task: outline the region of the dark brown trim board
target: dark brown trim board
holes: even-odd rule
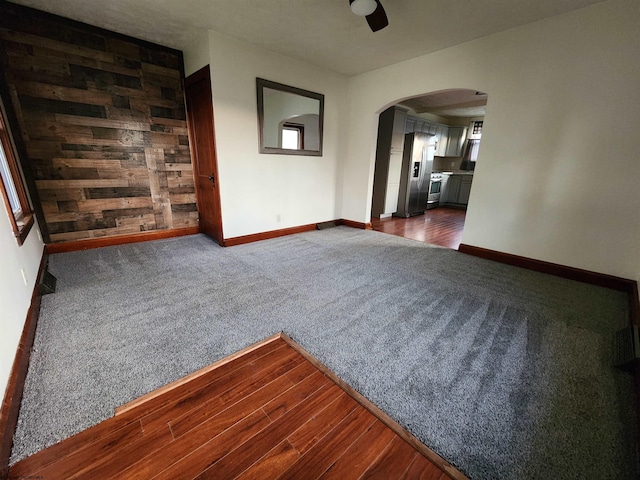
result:
[[[315,230],[316,228],[316,224],[306,224],[308,225],[303,225],[253,234],[224,239],[223,246],[233,246],[248,243],[294,234]]]
[[[458,249],[459,252],[502,263],[578,281],[603,287],[631,293],[634,285],[637,292],[637,282],[619,277],[594,272],[515,255],[473,246],[461,243]]]
[[[15,356],[9,379],[0,411],[0,479],[7,478],[14,432],[17,424],[19,411],[30,358],[31,349],[33,344],[40,308],[41,297],[39,291],[38,285],[46,267],[47,261],[47,254],[43,252],[29,310],[28,310],[20,341]]]
[[[161,230],[157,230],[138,234],[99,238],[95,238],[57,243],[46,245],[46,253],[48,254],[68,252],[82,250],[118,245],[163,239],[182,236],[191,235],[199,233],[199,227],[186,227],[188,228]]]
[[[224,247],[232,246],[284,236],[294,234],[315,230],[318,224],[309,224],[299,226],[247,235],[243,236],[235,237],[224,239],[223,244]],[[372,228],[371,223],[362,223],[343,219],[339,219],[334,221],[336,225],[344,225],[354,228],[371,230]]]
[[[344,219],[340,219],[335,222],[339,225],[349,226],[350,227],[359,229],[372,230],[372,224],[369,222],[365,223]]]

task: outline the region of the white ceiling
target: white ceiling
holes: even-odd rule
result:
[[[405,100],[400,104],[412,109],[417,113],[429,113],[445,117],[477,117],[485,115],[486,105],[488,97],[486,93],[467,89],[452,89]]]
[[[355,75],[548,17],[596,3],[603,0],[381,0],[389,18],[390,26],[376,33],[371,32],[364,19],[351,13],[348,0],[49,0],[12,0],[18,3],[182,50],[204,30],[209,29],[294,58],[346,75]]]

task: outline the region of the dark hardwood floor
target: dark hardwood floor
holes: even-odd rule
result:
[[[335,479],[366,478],[443,480],[466,478],[339,379],[284,334],[279,334],[117,409],[115,416],[17,463],[10,469],[10,478],[68,479],[73,478],[180,479],[214,479],[328,478]]]
[[[405,219],[393,217],[381,219],[372,217],[371,222],[373,230],[391,234],[453,249],[457,249],[461,242],[466,214],[466,210],[443,207],[440,207],[426,211],[424,215],[419,215]]]

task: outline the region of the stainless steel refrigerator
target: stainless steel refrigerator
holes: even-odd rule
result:
[[[404,150],[400,181],[397,211],[394,215],[400,217],[409,217],[415,215],[423,214],[426,208],[429,192],[430,177],[432,172],[436,141],[434,135],[418,132],[405,134]]]

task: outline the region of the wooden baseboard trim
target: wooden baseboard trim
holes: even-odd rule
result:
[[[461,243],[457,251],[467,254],[502,263],[578,281],[603,287],[631,293],[634,286],[637,292],[637,282],[619,277],[594,272],[515,255],[473,246]]]
[[[280,337],[295,350],[299,353],[310,363],[343,390],[356,401],[381,421],[395,433],[444,471],[454,480],[468,480],[468,478],[436,453],[420,441],[387,414],[341,379],[332,371],[308,352],[296,342],[283,332],[281,332]]]
[[[25,322],[10,374],[7,386],[0,410],[0,478],[7,478],[9,469],[9,461],[13,442],[13,438],[17,422],[26,378],[40,310],[41,297],[39,291],[39,283],[47,264],[47,253],[43,252],[31,300],[31,304],[28,310]]]
[[[337,226],[338,225],[342,225],[347,226],[354,228],[369,230],[372,230],[372,226],[371,222],[363,223],[345,219],[340,219],[336,221]]]
[[[249,243],[294,234],[315,230],[317,224],[313,224],[303,225],[253,234],[236,237],[228,238],[223,241],[223,245],[226,247]]]
[[[47,244],[46,249],[47,254],[59,253],[90,249],[111,246],[142,242],[169,238],[196,234],[200,232],[199,226],[176,229],[158,230],[129,235],[121,235],[109,237],[85,239],[81,240]]]

